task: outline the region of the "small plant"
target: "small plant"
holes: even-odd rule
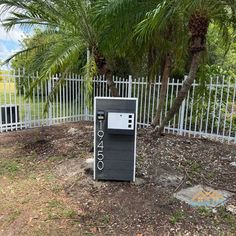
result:
[[[54,162],[61,161],[66,158],[62,156],[51,156],[46,159],[50,162]]]
[[[3,161],[5,162],[0,162],[0,175],[6,174],[6,173],[10,174],[14,174],[19,171],[19,168],[18,163],[17,163],[14,161]]]
[[[56,179],[55,175],[54,175],[51,173],[49,173],[46,177],[48,181],[54,181]]]
[[[207,177],[210,179],[213,179],[215,177],[215,173],[210,171],[210,172],[207,173]]]
[[[76,211],[72,209],[67,209],[69,210],[65,210],[63,213],[63,216],[66,218],[75,219],[77,216],[78,215]]]
[[[197,173],[199,173],[200,172],[202,168],[201,164],[200,164],[195,161],[189,160],[186,162],[189,166],[191,171]]]
[[[199,208],[198,206],[197,211],[199,214],[200,215],[204,217],[208,217],[211,216],[212,213],[210,209],[206,207],[202,206],[200,207]]]
[[[9,215],[7,219],[8,222],[11,223],[16,220],[16,219],[21,213],[21,211],[17,209],[15,210],[9,214]]]
[[[58,193],[63,190],[63,187],[61,185],[57,184],[53,184],[52,188],[51,189],[52,192],[54,193]]]
[[[185,215],[184,212],[183,212],[179,210],[175,212],[174,213],[169,219],[170,223],[173,225],[174,225],[184,219],[185,219]]]
[[[47,203],[48,213],[48,219],[58,219],[62,218],[71,219],[76,219],[78,215],[76,211],[72,209],[67,207],[64,203],[56,199],[53,199]]]
[[[102,219],[102,223],[107,224],[110,222],[110,218],[109,215],[104,215]]]
[[[224,222],[224,223],[228,224],[233,227],[236,227],[236,217],[231,214],[228,212],[226,210],[224,206],[222,206],[218,208],[219,215],[220,219],[219,220]]]
[[[47,207],[50,208],[57,208],[62,206],[62,203],[59,201],[55,199],[51,200],[47,202]]]

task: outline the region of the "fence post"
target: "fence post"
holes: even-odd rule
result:
[[[128,97],[130,98],[132,95],[132,77],[133,76],[129,75],[128,88]]]
[[[49,106],[48,104],[48,117],[49,121],[48,124],[51,125],[52,125],[52,105],[50,99],[48,102]],[[50,77],[48,81],[48,98],[49,100],[52,90],[51,84],[52,80],[52,77]]]
[[[182,135],[183,134],[184,124],[185,112],[185,108],[186,100],[184,99],[181,106],[180,121],[179,130],[179,134]]]

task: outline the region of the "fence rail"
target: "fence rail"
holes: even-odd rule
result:
[[[30,97],[26,97],[29,87],[38,79],[38,75],[27,75],[23,72],[19,70],[16,72],[3,72],[0,76],[0,132],[10,131],[20,129],[30,128],[82,120],[93,120],[93,105],[91,102],[94,96],[111,96],[107,83],[104,77],[100,76],[93,79],[90,86],[82,76],[70,74],[62,78],[60,75],[54,76],[45,81],[42,81],[33,88]],[[210,82],[204,86],[195,82],[193,84],[179,111],[168,124],[165,128],[165,132],[170,133],[176,133],[182,135],[204,136],[236,143],[236,81],[229,78],[219,76],[215,78],[211,78]],[[160,77],[157,77],[155,82],[149,84],[146,78],[132,78],[130,75],[128,79],[114,77],[113,79],[121,97],[138,97],[139,102],[138,119],[138,123],[139,127],[145,127],[149,126],[155,116],[155,112],[158,106],[161,86]],[[184,82],[182,81],[170,79],[164,108],[161,115],[161,121],[167,113]],[[45,103],[48,103],[47,112],[44,112],[45,107]]]

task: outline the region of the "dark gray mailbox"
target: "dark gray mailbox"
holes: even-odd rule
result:
[[[110,180],[131,181],[135,181],[136,150],[137,116],[137,98],[127,98],[95,97],[94,104],[94,175],[94,179],[99,180]]]

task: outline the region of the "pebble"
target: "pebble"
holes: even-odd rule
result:
[[[234,205],[228,205],[226,208],[226,210],[234,215],[236,215],[236,206]]]
[[[236,162],[231,162],[230,165],[236,167]]]

